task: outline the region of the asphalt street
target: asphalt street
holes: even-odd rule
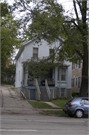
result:
[[[88,118],[80,118],[82,119],[66,117],[51,116],[40,114],[39,115],[39,111],[35,109],[25,100],[20,97],[18,93],[12,90],[10,90],[10,87],[4,86],[2,87],[0,87],[0,109],[1,113],[0,118],[0,135],[88,135],[89,133],[88,122],[89,122]]]

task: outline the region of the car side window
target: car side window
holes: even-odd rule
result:
[[[82,99],[80,103],[80,104],[84,104],[84,101],[86,100]]]
[[[86,105],[89,105],[89,101],[87,100],[86,99],[84,104]]]

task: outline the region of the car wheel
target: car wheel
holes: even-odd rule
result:
[[[78,118],[82,118],[83,116],[84,115],[82,110],[77,110],[75,114],[76,117]]]

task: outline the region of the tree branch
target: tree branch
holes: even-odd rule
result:
[[[82,8],[80,2],[81,1],[76,0],[81,12],[82,15]]]
[[[75,50],[79,56],[83,59],[83,55],[81,54],[79,50],[75,49]]]
[[[79,26],[79,24],[78,26],[72,18],[71,22],[74,23],[74,24],[78,29],[81,33],[82,31],[82,30]]]
[[[76,16],[78,21],[78,25],[79,23],[79,19],[77,10],[75,0],[73,0],[74,7]]]

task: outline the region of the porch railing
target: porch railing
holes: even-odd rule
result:
[[[50,96],[51,92],[50,94],[50,88],[49,90],[47,79],[45,81],[45,85],[47,92],[49,98],[50,100]]]
[[[22,90],[20,93],[22,97],[26,99],[26,97],[24,93],[23,92]]]
[[[36,84],[36,88],[37,92],[38,100],[40,100],[40,96],[41,94],[39,86],[37,79],[35,79]]]

